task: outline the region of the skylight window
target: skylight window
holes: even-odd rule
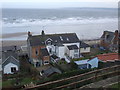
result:
[[[62,36],[61,35],[60,38],[62,42],[63,40]]]
[[[67,38],[67,41],[69,41],[69,38]]]
[[[54,41],[57,42],[57,40]]]

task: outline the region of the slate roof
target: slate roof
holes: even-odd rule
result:
[[[29,36],[28,39],[30,42],[30,46],[44,45],[45,45],[45,41],[49,38],[51,39],[53,44],[58,43],[56,44],[61,43],[61,44],[66,43],[72,43],[79,42],[79,40],[76,34],[74,33],[65,33],[63,34],[49,34],[41,35]]]
[[[48,77],[53,74],[56,73],[62,74],[60,73],[62,72],[58,69],[53,67],[51,67],[45,70],[44,71],[43,75]]]
[[[105,39],[105,34],[109,35],[108,36],[106,39],[106,41],[112,42],[110,41],[112,40],[114,36],[114,32],[108,31],[104,31],[104,33],[101,37],[101,39]]]
[[[90,47],[90,46],[82,41],[80,41],[80,48],[83,48]]]
[[[53,55],[50,56],[54,59],[57,59],[59,57],[57,56],[53,54]]]
[[[41,55],[44,56],[49,56],[49,54],[47,48],[42,48],[41,51]]]
[[[19,66],[19,64],[18,55],[13,51],[8,51],[6,52],[2,52],[2,67],[3,67],[9,63],[11,63],[15,64]]]
[[[67,46],[69,50],[79,49],[78,48],[78,46],[76,45],[70,45],[68,46]]]

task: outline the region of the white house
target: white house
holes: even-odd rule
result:
[[[97,68],[98,66],[99,59],[96,57],[92,59],[81,60],[77,61],[73,61],[78,65],[78,68],[83,69],[84,69]]]
[[[80,42],[80,53],[82,54],[86,54],[90,53],[90,46],[87,44],[81,41]]]
[[[67,56],[69,56],[71,58],[79,58],[79,49],[77,45],[69,45],[68,47],[67,45],[66,52]]]
[[[39,61],[38,63],[42,60],[38,59],[41,58],[40,54],[36,55],[36,51],[40,53],[41,53],[40,49],[44,47],[45,48],[47,48],[47,52],[48,50],[50,56],[55,55],[59,58],[61,58],[59,59],[66,58],[64,59],[68,62],[70,62],[70,58],[69,60],[70,57],[75,58],[73,57],[78,58],[79,58],[80,53],[79,50],[80,49],[76,50],[73,51],[75,51],[75,54],[73,54],[74,52],[73,53],[71,49],[70,52],[70,54],[66,56],[66,52],[68,51],[66,51],[68,48],[68,46],[75,45],[77,48],[80,48],[80,43],[79,39],[76,34],[77,33],[70,33],[54,34],[45,34],[43,30],[41,34],[42,35],[34,35],[34,36],[29,33],[31,32],[28,32],[27,47],[28,45],[28,55],[30,59],[30,62],[34,64],[35,64],[33,60],[35,60],[35,59]]]
[[[50,53],[50,55],[56,54],[55,55],[61,58],[65,58],[67,53],[67,56],[74,58],[79,58],[79,54],[80,54],[79,50],[80,44],[79,40],[76,34],[74,33],[66,33],[68,34],[64,33],[66,34],[59,34],[49,35],[49,37],[45,42],[47,48],[49,53]]]
[[[18,71],[19,71],[19,60],[17,58],[17,54],[13,51],[6,51],[8,52],[3,52],[2,55],[2,69],[4,74],[13,74]]]

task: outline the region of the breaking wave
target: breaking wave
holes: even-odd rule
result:
[[[61,19],[57,19],[57,17],[52,17],[54,18],[39,19],[12,19],[4,18],[2,19],[3,25],[3,26],[8,27],[13,27],[24,26],[39,25],[45,26],[45,25],[49,26],[47,25],[71,25],[86,24],[93,24],[96,23],[94,24],[101,23],[108,23],[106,22],[111,23],[117,22],[118,19],[116,18],[94,18],[92,17],[88,18],[74,17]]]

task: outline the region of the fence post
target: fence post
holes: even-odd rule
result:
[[[94,78],[95,76],[94,81],[96,81],[97,77],[98,69],[95,73],[95,74]]]

